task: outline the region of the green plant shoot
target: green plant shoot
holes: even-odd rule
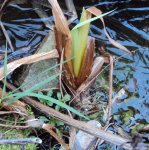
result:
[[[91,19],[91,14],[85,10],[84,7],[81,15],[80,23],[75,26],[71,31],[72,41],[72,47],[73,55],[75,58],[73,60],[73,68],[75,77],[78,77],[80,69],[81,69],[81,65],[83,60],[87,45],[88,34],[90,26],[90,22],[94,21],[114,11],[114,10],[111,11],[100,15],[96,17],[92,18]]]
[[[89,30],[90,23],[89,23],[85,24],[85,25],[75,29],[71,31],[72,39],[72,44],[73,56],[75,56],[75,60],[74,58],[73,62],[74,75],[77,77],[79,73],[82,61],[85,51],[87,43],[87,39]],[[83,8],[83,11],[81,16],[80,23],[81,23],[86,20],[90,18],[87,17],[91,17],[91,15],[89,16],[86,15],[90,13],[86,13],[88,12]]]

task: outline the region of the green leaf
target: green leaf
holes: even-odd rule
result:
[[[53,103],[49,101],[47,101],[47,105],[49,106],[53,106]]]
[[[44,122],[49,122],[49,119],[44,116],[41,116],[38,118]]]
[[[49,90],[51,91],[48,91],[47,96],[50,96],[50,98],[53,94],[53,90]]]
[[[56,126],[64,126],[64,123],[61,121],[57,120],[56,124],[58,125]]]
[[[63,101],[67,101],[65,102],[70,101],[70,97],[71,98],[69,94],[65,94],[67,95],[64,95],[63,99],[65,100]]]
[[[60,100],[61,100],[61,93],[59,92],[57,92],[57,99]]]
[[[100,15],[92,18],[85,21],[81,22],[75,26],[72,30],[74,30],[83,26],[96,20],[109,14],[113,12],[114,11],[115,11],[115,9],[106,13]]]
[[[56,105],[55,110],[59,111],[60,110],[60,106],[58,105]]]

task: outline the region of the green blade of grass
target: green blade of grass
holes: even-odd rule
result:
[[[43,81],[41,77],[41,79],[42,81],[36,84],[29,89],[24,91],[25,92],[31,92],[37,90],[44,85],[57,77],[62,73],[58,73],[54,75],[44,80]]]
[[[7,102],[5,105],[8,105],[12,103],[18,99],[23,98],[21,97],[28,96],[35,97],[39,99],[44,99],[50,101],[50,102],[55,104],[70,111],[79,116],[85,119],[89,120],[89,118],[88,118],[82,114],[78,111],[62,102],[55,99],[51,97],[44,95],[40,93],[25,92],[20,93],[18,94],[17,92],[17,97],[16,94],[13,94],[13,96],[16,96],[16,97],[12,99],[8,101]]]
[[[31,80],[25,83],[24,83],[20,86],[11,92],[9,92],[9,94],[6,96],[10,95],[16,92],[17,91],[25,86],[28,84],[36,80],[37,78],[42,77],[43,75],[49,71],[61,65],[61,64],[63,64],[71,60],[72,59],[64,61],[62,63],[60,63],[53,66],[53,67],[51,67],[44,70],[44,71],[41,72],[42,72],[34,76],[34,78],[32,79]],[[73,59],[73,58],[72,58]]]
[[[92,18],[85,21],[81,22],[75,26],[72,30],[74,30],[81,27],[82,26],[83,26],[96,20],[109,14],[113,12],[114,11],[115,11],[115,9],[106,13],[100,15]]]
[[[31,92],[37,90],[41,87],[47,83],[51,81],[60,75],[62,73],[58,73],[54,75],[36,84],[29,89],[24,91],[25,92]],[[7,95],[7,96],[4,97],[0,100],[2,101],[8,98],[12,97],[13,96],[11,95],[16,96],[16,97],[12,100],[12,103],[16,101],[18,99],[16,98],[18,94],[19,95],[21,92],[17,93],[12,94],[12,93]]]

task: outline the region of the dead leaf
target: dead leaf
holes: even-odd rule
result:
[[[83,91],[85,91],[85,90],[94,80],[99,74],[102,67],[104,63],[104,58],[102,57],[96,57],[94,61],[93,66],[91,72],[89,76],[86,80],[87,81],[83,82],[77,90],[77,93],[79,93]]]
[[[95,46],[95,39],[91,37],[89,37],[88,40],[87,44],[88,44],[84,55],[83,57],[83,61],[81,65],[81,69],[80,70],[79,75],[76,80],[76,82],[75,82],[77,86],[81,86],[79,85],[84,82],[89,76],[90,75],[93,63],[93,59]]]
[[[36,54],[20,59],[17,60],[7,64],[7,75],[12,72],[17,68],[21,66],[21,65],[34,63],[39,61],[48,59],[53,58],[57,58],[59,57],[58,53],[56,49],[53,50],[49,52],[44,53]],[[0,79],[1,81],[4,77],[4,67],[1,67],[0,70]]]
[[[75,86],[73,73],[71,57],[72,57],[71,50],[71,45],[70,41],[71,43],[70,39],[67,39],[67,36],[58,31],[56,27],[55,30],[55,36],[56,44],[56,48],[58,51],[60,57],[59,58],[59,63],[60,61],[60,60],[62,53],[63,49],[64,51],[64,58],[62,59],[67,60],[69,60],[69,62],[68,62],[64,64],[63,63],[63,68],[64,72],[62,76],[62,79],[65,83],[66,84],[75,89],[76,89],[76,86]]]
[[[109,40],[111,44],[112,44],[116,47],[127,52],[128,53],[132,55],[132,53],[125,47],[116,41],[111,38],[108,33],[105,27],[105,25],[103,17],[100,18],[100,19],[102,22],[105,34]],[[98,16],[102,14],[102,11],[98,9],[95,7],[91,7],[87,9],[89,12],[96,16]]]
[[[56,25],[57,30],[65,35],[67,35],[69,37],[70,36],[70,32],[66,18],[65,18],[63,13],[57,1],[58,0],[48,0],[52,7],[52,10],[55,22],[55,27]]]

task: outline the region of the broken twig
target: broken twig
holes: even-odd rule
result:
[[[0,145],[7,144],[25,144],[30,143],[37,144],[41,144],[42,142],[43,141],[39,138],[20,138],[18,139],[0,139]]]

